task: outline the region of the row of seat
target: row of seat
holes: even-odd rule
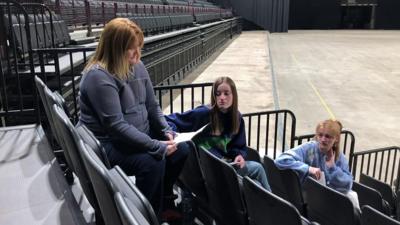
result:
[[[12,45],[16,47],[17,52],[22,55],[28,53],[28,43],[27,32],[29,32],[32,49],[42,48],[59,47],[67,45],[70,43],[70,37],[66,23],[58,15],[52,14],[52,19],[47,12],[43,14],[29,14],[27,19],[21,14],[12,14],[10,18],[6,13],[3,17],[5,24],[6,35],[10,41]],[[28,23],[28,27],[26,27],[26,20]]]
[[[291,203],[305,216],[322,224],[359,224],[359,212],[355,210],[352,204],[346,196],[327,187],[323,186],[311,179],[302,186],[296,173],[291,170],[280,170],[276,167],[274,162],[271,158],[264,156],[263,162],[266,169],[271,188],[273,192]],[[390,221],[392,221],[391,217],[396,217],[393,207],[395,207],[394,200],[390,197],[392,204],[388,204],[381,193],[390,192],[390,196],[394,195],[393,190],[386,184],[364,174],[360,175],[360,182],[353,181],[353,190],[358,193],[359,202],[362,207],[366,206],[370,207],[379,212],[376,219]],[[369,216],[368,221],[375,219],[362,210],[361,220],[366,219],[362,217]],[[363,224],[372,224],[364,222]],[[329,212],[335,211],[334,214]],[[383,190],[382,192],[377,190]],[[337,207],[340,204],[340,208]]]
[[[175,15],[171,16],[165,15],[163,16],[137,16],[127,17],[129,18],[133,21],[137,23],[145,33],[146,34],[161,33],[177,29],[182,29],[186,27],[193,26],[193,17],[190,15]],[[123,14],[120,16],[124,16]]]
[[[206,212],[207,215],[217,221],[218,224],[234,224],[238,225],[259,224],[313,224],[301,215],[296,208],[286,201],[275,195],[267,191],[246,177],[242,179],[236,172],[232,166],[218,158],[206,150],[194,148],[195,150],[190,153],[181,174],[179,179],[185,190],[191,193],[196,206],[202,210],[193,210],[196,212]],[[254,150],[249,148],[247,160],[251,160],[260,161],[258,153]],[[202,216],[196,214],[197,218]]]
[[[101,145],[91,132],[84,126],[74,127],[67,115],[63,107],[63,100],[61,96],[47,88],[40,78],[36,76],[35,81],[39,93],[51,127],[56,139],[64,150],[64,154],[69,166],[78,178],[81,186],[86,197],[91,205],[95,210],[96,224],[116,225],[123,224],[135,224],[139,225],[153,224],[157,225],[158,221],[150,204],[144,196],[140,192],[133,182],[118,166],[111,168],[104,151]]]
[[[228,221],[244,221],[243,224],[246,224],[246,214],[251,218],[256,218],[257,215],[250,216],[253,210],[249,209],[249,204],[243,204],[243,199],[237,201],[232,199],[233,193],[239,193],[234,190],[232,192],[224,191],[218,188],[224,187],[228,187],[230,183],[228,178],[227,181],[221,181],[220,178],[223,177],[230,177],[229,175],[223,174],[214,174],[215,171],[225,171],[223,167],[216,165],[212,163],[212,155],[207,156],[205,151],[201,151],[189,157],[188,162],[185,166],[184,172],[181,177],[181,181],[185,181],[185,173],[187,179],[193,178],[196,180],[198,187],[203,186],[203,194],[198,194],[194,191],[196,198],[202,199],[204,204],[211,212],[212,215],[222,223],[231,223]],[[307,195],[305,202],[309,203],[307,204],[299,205],[301,206],[297,213],[298,215],[303,210],[307,209],[308,212],[313,212],[309,216],[312,218],[318,218],[319,221],[325,219],[327,220],[332,219],[342,218],[334,216],[330,218],[324,218],[326,213],[320,205],[325,204],[332,201],[332,199],[341,199],[344,203],[333,203],[332,206],[337,208],[337,205],[352,206],[351,204],[348,204],[348,199],[343,198],[339,195],[337,196],[338,193],[333,192],[333,195],[332,193],[324,195],[327,198],[322,201],[318,194]],[[270,177],[272,169],[267,169],[270,181],[274,194],[278,194],[274,186],[275,182]],[[311,190],[310,193],[318,193],[313,189],[318,189],[322,194],[327,188],[316,187],[310,186],[311,187],[306,186]],[[352,214],[349,216],[342,217],[353,221],[357,221],[357,216]],[[250,155],[254,155],[250,158],[257,160],[258,153],[254,151],[250,151]],[[195,165],[198,165],[199,176],[193,173]],[[290,191],[294,193],[293,189],[296,185],[286,185],[286,187],[290,187]],[[346,221],[342,224],[357,224],[357,222]],[[226,209],[230,209],[233,207],[234,210],[231,211],[231,214],[227,215]],[[393,222],[390,218],[384,217],[378,217],[378,218]],[[227,192],[227,196],[220,194],[223,192]],[[362,201],[360,196],[360,201],[361,205],[365,205]],[[227,202],[230,204],[227,206],[222,202]],[[196,179],[203,176],[204,180]],[[201,160],[198,159],[193,163],[193,159],[199,158]],[[214,161],[218,162],[218,159],[214,157]],[[305,221],[303,217],[298,217],[303,221]],[[314,196],[316,196],[316,199],[309,199]],[[222,182],[223,186],[217,186]],[[236,173],[231,173],[231,175],[236,175]],[[351,210],[347,210],[346,212],[351,212]],[[201,165],[204,164],[205,169]],[[283,179],[287,181],[291,179]],[[310,204],[310,203],[314,201],[314,204]],[[319,207],[311,207],[315,205]],[[197,161],[203,162],[201,164]],[[187,184],[189,182],[182,182]],[[227,199],[230,201],[223,201]],[[271,201],[270,199],[266,204]],[[298,179],[297,181],[298,185],[299,183]],[[212,184],[218,184],[213,186]],[[268,216],[274,216],[273,214]],[[367,219],[371,221],[371,218]],[[316,209],[315,212],[312,210]],[[272,217],[275,218],[280,218],[278,217]],[[264,162],[266,161],[264,157]],[[230,179],[231,180],[236,180],[235,179]],[[361,193],[358,189],[357,191]],[[236,185],[231,186],[235,187]],[[292,206],[290,207],[297,208]],[[313,185],[312,183],[309,185]],[[192,191],[193,189],[189,189]],[[232,218],[232,220],[228,219]],[[240,184],[239,189],[240,191]]]
[[[246,186],[252,182],[248,179],[243,180],[244,200],[238,195],[242,189],[233,168],[204,150],[200,150],[190,154],[180,178],[185,187],[192,193],[197,205],[207,212],[221,224],[248,224],[247,216],[252,224],[265,224],[265,221],[271,221],[271,224],[314,224],[309,222],[305,218],[327,225],[333,224],[356,225],[360,224],[360,212],[353,207],[352,202],[343,194],[321,185],[313,179],[307,180],[303,187],[296,173],[291,170],[279,170],[272,159],[267,156],[262,160],[267,172],[269,182],[271,186],[272,194],[259,187],[258,194],[252,193],[246,193]],[[374,203],[375,199],[361,188],[356,188],[363,185],[355,181],[353,189],[359,193],[360,204],[363,210],[361,217],[362,225],[379,224],[400,224],[392,218],[393,214],[383,214]],[[249,160],[260,161],[257,151],[249,149]],[[379,200],[382,206],[383,198],[379,193]],[[361,182],[366,183],[365,178],[361,178]],[[253,190],[258,187],[254,185]],[[375,221],[386,221],[379,223]]]
[[[50,1],[45,3],[62,17],[69,26],[82,26],[90,24],[102,24],[115,17],[120,13],[150,14],[155,16],[165,14],[185,14],[189,13],[193,14],[202,13],[217,13],[226,16],[226,12],[231,11],[229,10],[222,9],[217,6],[212,7],[210,6],[204,6],[192,8],[187,5],[185,6],[172,6],[164,5],[163,3],[159,4],[155,2],[147,2],[143,4],[140,2],[112,1],[80,0],[75,0],[71,1],[64,1],[54,2]]]

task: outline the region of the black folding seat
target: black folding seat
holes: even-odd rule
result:
[[[177,15],[170,15],[170,17],[172,29],[175,29],[177,26],[178,25],[177,20]]]
[[[144,31],[142,32],[146,32],[148,31],[147,22],[146,24],[144,18],[139,16],[134,16],[136,17],[132,17],[131,20],[132,20]]]
[[[11,23],[10,25],[10,20],[8,15],[4,15],[4,19],[6,28],[9,31],[8,36],[9,34],[9,39],[19,55],[22,56],[26,53],[28,52],[28,44],[27,33],[25,25],[25,19],[23,15],[21,14],[12,14],[11,17]]]
[[[353,190],[357,193],[360,207],[365,206],[363,205],[368,205],[383,213],[387,215],[390,215],[390,208],[387,202],[383,199],[381,194],[376,190],[363,184],[354,181],[353,183],[352,190]]]
[[[208,205],[208,197],[203,174],[200,168],[198,150],[193,142],[187,142],[192,146],[192,150],[189,154],[186,160],[183,168],[179,176],[179,180],[183,185],[186,190],[192,192],[196,198],[200,205],[204,206]]]
[[[114,195],[114,200],[116,204],[123,225],[150,225],[147,221],[136,207],[135,205],[131,204],[129,204],[129,199],[126,199],[120,192],[116,192]]]
[[[57,44],[68,45],[70,42],[70,37],[67,25],[66,24],[65,20],[62,19],[59,15],[53,14],[53,18],[55,30],[57,34],[56,35],[58,38]]]
[[[343,194],[321,184],[312,178],[307,177],[303,187],[305,194],[305,199],[307,203],[307,214],[309,219],[317,222],[324,225],[360,225],[360,217],[358,209],[354,208],[353,204],[349,198]]]
[[[297,209],[303,216],[307,216],[306,204],[303,197],[302,188],[300,180],[296,172],[290,169],[286,170],[281,170],[277,168],[273,160],[267,156],[264,156],[263,160],[263,164],[266,169],[266,172],[268,179],[270,185],[273,193],[293,204]]]
[[[362,206],[361,223],[363,225],[400,225],[400,222],[395,220],[370,206],[368,205]]]
[[[111,169],[112,168],[107,156],[105,150],[99,141],[94,135],[84,124],[80,124],[79,126],[76,126],[77,133],[78,133],[80,137],[85,143],[86,144],[90,146],[91,148],[96,154],[107,169]]]
[[[61,27],[61,21],[59,20],[59,16],[55,14],[52,14],[53,28],[53,32],[55,44],[56,47],[59,46],[65,45],[66,44],[64,38],[64,34]]]
[[[163,30],[163,25],[162,21],[163,22],[160,16],[158,15],[154,15],[156,16],[150,16],[153,18],[155,26],[155,31],[159,32]]]
[[[235,170],[232,166],[218,158],[203,148],[199,149],[200,166],[205,179],[207,191],[209,198],[209,203],[211,210],[214,214],[216,220],[221,224],[247,225],[248,224],[246,208],[239,183],[239,178]]]
[[[396,194],[393,190],[389,185],[374,178],[365,174],[361,173],[360,176],[360,183],[364,184],[380,192],[384,200],[387,201],[390,207],[390,211],[391,215],[396,215],[397,202],[398,200]]]
[[[103,217],[104,221],[106,225],[118,225],[123,224],[123,217],[121,217],[117,207],[117,204],[114,200],[115,193],[120,192],[125,199],[129,199],[130,210],[133,210],[133,206],[135,206],[146,220],[150,224],[158,225],[158,221],[149,203],[139,191],[130,179],[123,173],[121,169],[117,166],[110,170],[107,169],[90,146],[83,141],[84,140],[75,139],[79,144],[79,150],[81,154],[92,183]]]
[[[39,95],[40,98],[48,120],[48,124],[50,128],[50,134],[52,134],[52,137],[48,137],[49,140],[52,140],[54,136],[55,140],[59,143],[60,142],[60,138],[58,134],[57,133],[57,129],[55,129],[54,121],[51,109],[48,102],[46,97],[45,90],[48,89],[48,88],[38,76],[36,76],[34,77],[35,81],[35,84],[38,91]],[[47,91],[51,92],[50,90]],[[67,160],[70,161],[70,160],[71,159]],[[53,146],[54,148],[54,143]]]
[[[29,28],[31,40],[32,49],[44,48],[44,37],[43,26],[39,24],[36,23],[38,22],[37,19],[33,14],[29,14],[28,16],[29,20]]]
[[[246,202],[247,210],[249,217],[249,224],[256,225],[270,224],[291,225],[298,225],[317,224],[315,223],[310,223],[306,218],[302,217],[296,208],[290,203],[274,194],[269,192],[256,183],[247,176],[243,180],[243,189]]]
[[[150,203],[134,183],[131,178],[126,175],[119,166],[115,166],[114,168],[109,171],[111,176],[111,180],[114,185],[112,186],[114,193],[120,192],[129,205],[135,206],[147,221],[150,225],[158,225],[159,223],[155,213]]]
[[[67,115],[65,113],[64,109],[55,104],[52,107],[52,114],[54,117],[55,128],[57,129],[60,136],[60,144],[63,149],[67,152],[71,159],[73,164],[74,172],[77,176],[80,182],[80,184],[87,199],[95,211],[96,219],[96,223],[103,224],[102,215],[102,211],[100,210],[99,203],[95,195],[93,184],[90,178],[83,161],[80,151],[80,147],[78,143],[79,137],[75,129]]]
[[[57,43],[61,42],[60,41],[58,35],[57,37],[55,21],[52,15],[52,23],[53,23],[52,25],[50,19],[50,15],[49,13],[45,13],[40,15],[39,14],[39,18],[43,20],[43,26],[45,33],[45,44],[46,48],[55,47],[57,47]]]
[[[172,30],[173,28],[172,29],[173,26],[171,17],[169,15],[165,15],[165,17],[166,23],[165,21],[166,25],[166,29],[168,30]]]
[[[147,15],[145,18],[149,25],[149,31],[150,33],[154,33],[158,31],[157,23],[155,17],[154,17],[151,15]]]
[[[47,117],[47,123],[46,125],[50,127],[50,132],[45,133],[48,135],[48,139],[51,140],[52,147],[56,150],[55,154],[61,163],[66,163],[66,167],[64,169],[64,174],[69,184],[73,184],[73,178],[72,171],[74,171],[72,159],[71,158],[67,151],[63,150],[59,151],[61,141],[61,137],[58,130],[55,126],[53,112],[51,108],[52,104],[56,104],[62,107],[63,105],[62,97],[57,95],[56,93],[52,93],[39,77],[35,75],[35,83],[44,109]],[[57,153],[62,153],[62,156],[61,156]]]
[[[258,151],[252,148],[248,147],[247,148],[247,153],[246,160],[253,161],[257,161],[255,162],[261,163],[261,161],[260,156]]]

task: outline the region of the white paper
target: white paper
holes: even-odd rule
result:
[[[174,139],[174,142],[178,144],[179,143],[189,141],[197,134],[201,132],[207,125],[204,126],[196,131],[192,132],[178,133],[176,133],[176,135]]]
[[[326,186],[326,182],[325,175],[323,171],[321,171],[321,175],[319,180],[317,180],[319,183],[325,186]]]

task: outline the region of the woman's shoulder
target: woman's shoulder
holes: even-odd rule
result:
[[[83,72],[83,79],[86,80],[94,82],[96,81],[107,80],[114,80],[113,76],[105,69],[100,66],[101,65],[95,64]]]
[[[142,63],[144,62],[140,61],[138,63],[134,65],[134,75],[136,79],[142,79],[149,78],[149,76],[144,64]]]

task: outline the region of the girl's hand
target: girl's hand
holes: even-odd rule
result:
[[[243,155],[239,155],[235,157],[234,162],[238,164],[237,165],[241,166],[239,167],[242,168],[245,166],[245,161],[243,157],[241,156]]]
[[[309,170],[309,174],[310,174],[315,178],[318,180],[321,178],[321,172],[320,168],[312,167],[310,165]]]

